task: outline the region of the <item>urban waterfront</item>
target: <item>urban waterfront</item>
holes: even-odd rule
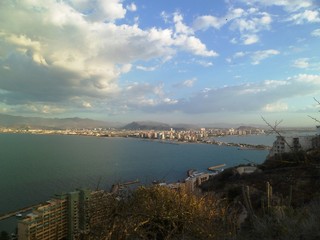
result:
[[[186,176],[186,171],[192,168],[202,171],[211,166],[224,163],[228,167],[240,164],[248,164],[247,160],[259,163],[263,162],[269,151],[261,150],[239,150],[235,147],[231,147],[203,144],[162,144],[156,141],[147,141],[139,139],[72,136],[54,135],[10,134],[0,134],[1,157],[0,168],[0,187],[1,191],[0,208],[0,214],[44,201],[48,199],[56,193],[66,192],[81,187],[110,189],[112,183],[129,181],[139,179],[142,184],[149,184],[154,180],[160,180],[164,179],[169,182],[183,180]],[[0,223],[0,229],[6,228],[5,223]],[[261,134],[261,138],[266,137]]]

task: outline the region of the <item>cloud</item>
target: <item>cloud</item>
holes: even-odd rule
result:
[[[181,35],[177,37],[176,45],[180,46],[186,50],[187,51],[195,54],[195,55],[207,57],[214,57],[218,56],[218,53],[212,50],[207,50],[206,45],[202,43],[199,39],[193,36],[189,36]]]
[[[253,33],[255,33],[265,29],[269,29],[271,24],[272,20],[271,16],[267,13],[265,12],[261,12],[263,13],[259,13],[249,14],[248,17],[235,19],[233,23],[232,22],[232,27],[237,29],[242,33],[248,32]]]
[[[97,22],[104,21],[113,21],[124,18],[126,14],[126,10],[122,4],[122,0],[110,0],[106,1],[102,0],[70,0],[70,6],[72,11],[79,12],[86,16],[86,19]],[[27,6],[33,3],[35,8],[40,10],[42,6],[43,7],[50,6],[50,8],[58,6],[51,0],[43,0],[45,1],[37,0],[32,1],[25,1]],[[60,4],[64,4],[64,5],[68,6],[66,1],[65,3],[61,2]],[[57,19],[61,19],[61,16],[58,16]],[[62,11],[60,15],[65,15]],[[59,11],[59,6],[57,10],[57,14]],[[69,21],[67,17],[65,21]]]
[[[106,1],[102,0],[97,0],[96,8],[94,9],[95,11],[93,17],[97,20],[107,20],[112,21],[117,19],[121,19],[125,17],[126,11],[126,10],[121,2],[121,0],[110,0]]]
[[[311,32],[311,35],[315,37],[320,37],[320,29],[315,29],[315,30]]]
[[[90,106],[99,106],[98,102],[115,104],[116,100],[123,92],[118,80],[120,76],[132,71],[132,63],[143,60],[159,59],[165,61],[171,58],[181,50],[197,56],[212,57],[218,56],[215,51],[207,49],[206,45],[194,35],[193,30],[184,23],[181,14],[175,13],[173,17],[175,28],[156,28],[142,29],[138,25],[118,24],[117,20],[124,18],[127,12],[121,0],[112,0],[108,1],[98,0],[91,1],[85,0],[58,1],[52,0],[22,0],[17,3],[7,0],[0,2],[0,101],[8,106],[18,105],[22,106],[27,103],[31,106],[51,106],[53,110],[59,106],[66,106],[70,109],[88,107],[90,102]],[[129,10],[134,10],[135,3],[131,3]],[[139,70],[154,70],[138,66]],[[124,105],[118,107],[125,109]]]
[[[238,42],[236,38],[232,38],[230,41],[230,43],[235,44],[239,43]]]
[[[244,35],[242,36],[243,44],[246,45],[250,45],[258,42],[259,41],[259,37],[257,35],[253,34],[254,35]]]
[[[244,15],[245,11],[244,10],[240,8],[235,8],[237,9],[229,9],[227,14],[224,16],[219,18],[211,15],[206,15],[200,16],[195,19],[193,23],[193,28],[195,31],[202,30],[206,30],[211,27],[216,28],[214,29],[219,29],[226,24],[234,19],[238,18]]]
[[[300,58],[293,61],[293,67],[299,68],[302,69],[312,70],[319,71],[320,69],[320,62],[316,60],[318,59],[316,58]]]
[[[247,52],[240,51],[242,52],[237,52],[230,58],[228,58],[228,62],[231,63],[233,59],[242,58],[248,56],[249,56],[251,60],[251,64],[256,65],[260,64],[261,61],[275,55],[277,55],[281,53],[277,50],[271,49],[267,49],[269,50],[263,50],[251,52],[247,51]]]
[[[192,87],[197,80],[196,78],[192,78],[192,79],[185,80],[182,84],[184,86],[188,87]]]
[[[175,32],[178,34],[192,35],[193,34],[193,30],[183,23],[183,17],[180,13],[176,12],[173,15],[173,21],[175,25]]]
[[[182,82],[174,84],[173,87],[178,88],[185,87],[189,88],[193,87],[194,84],[197,80],[197,78],[191,78],[193,79],[189,79],[185,80]]]
[[[204,16],[197,17],[193,23],[193,28],[195,31],[200,30],[205,30],[211,27],[218,29],[222,26],[224,25],[224,21],[214,16],[206,15]]]
[[[293,64],[294,67],[299,68],[308,68],[310,66],[309,62],[309,58],[301,58],[296,60],[295,60]]]
[[[243,57],[248,54],[245,52],[241,52],[243,51],[239,52],[236,52],[233,57],[234,58],[238,58]]]
[[[92,108],[92,107],[91,103],[84,101],[83,100],[82,106],[85,108]]]
[[[213,63],[211,62],[199,60],[195,62],[204,67],[209,67],[213,66]]]
[[[120,95],[119,93],[119,98],[112,102],[112,101],[108,103],[108,107],[111,108],[120,109],[125,107],[126,111],[130,111],[132,109],[137,110],[137,109],[149,111],[148,108],[152,108],[161,105],[165,106],[177,104],[178,100],[171,97],[167,95],[164,91],[164,86],[162,83],[155,85],[148,83],[140,83],[134,82],[127,84],[122,90]]]
[[[268,112],[283,112],[288,110],[288,105],[287,103],[279,102],[274,102],[276,103],[267,104],[263,107],[263,111]]]
[[[136,69],[144,71],[153,71],[157,69],[159,67],[157,66],[147,67],[139,65],[138,66],[137,64]]]
[[[137,5],[136,7],[135,3],[131,3],[129,6],[128,4],[126,8],[128,8],[126,9],[132,12],[138,11],[137,10]]]
[[[242,0],[246,3],[250,5],[258,4],[266,6],[276,6],[283,7],[285,10],[290,12],[299,10],[300,9],[308,8],[314,6],[314,0],[280,0],[282,1],[276,0]]]
[[[165,23],[169,23],[170,19],[170,16],[167,12],[163,11],[160,13],[160,15],[164,21]]]
[[[146,107],[145,111],[179,111],[184,113],[195,114],[222,112],[249,112],[264,111],[268,112],[289,111],[296,106],[294,106],[287,104],[296,98],[309,96],[312,100],[312,97],[320,94],[320,75],[311,75],[301,74],[285,79],[287,80],[270,80],[254,83],[249,83],[212,89],[206,89],[188,98],[178,99],[177,103],[173,105],[167,105],[159,104],[151,109]]]
[[[246,45],[250,45],[259,42],[259,36],[256,34],[264,30],[270,30],[272,21],[271,15],[265,12],[260,12],[255,9],[251,8],[245,12],[242,17],[237,18],[232,22],[230,27],[232,30],[236,30],[240,32],[240,40],[241,38],[243,44]],[[231,41],[235,43],[237,42],[235,39]]]
[[[320,15],[319,10],[304,10],[306,11],[294,14],[287,19],[287,21],[292,21],[296,24],[313,23],[319,23],[320,21]]]
[[[272,49],[267,50],[258,51],[254,52],[251,56],[253,66],[254,65],[260,64],[261,61],[274,55],[278,55],[280,52],[276,50]]]

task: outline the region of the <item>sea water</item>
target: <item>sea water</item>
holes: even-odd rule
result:
[[[224,163],[228,167],[248,163],[247,159],[259,163],[264,161],[269,151],[261,150],[239,150],[235,147],[215,146],[217,145],[188,143],[184,144],[164,144],[156,141],[128,138],[113,138],[78,136],[56,135],[8,134],[0,134],[0,214],[36,204],[50,199],[54,194],[71,191],[77,188],[105,189],[109,190],[112,184],[120,182],[132,181],[138,179],[141,184],[149,184],[154,180],[164,180],[171,182],[185,179],[188,168],[205,171],[208,167]],[[0,230],[12,231],[3,220],[0,224]]]

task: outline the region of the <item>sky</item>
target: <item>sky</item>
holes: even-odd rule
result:
[[[320,1],[313,0],[139,0],[0,0],[0,113],[13,115],[49,117],[78,117],[125,123],[133,121],[155,121],[173,123],[213,124],[217,123],[236,124],[264,124],[261,115],[269,122],[281,121],[284,126],[315,126],[316,122],[309,116],[320,119],[319,105],[315,99],[320,100]]]

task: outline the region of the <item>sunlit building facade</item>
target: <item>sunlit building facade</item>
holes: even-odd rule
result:
[[[90,201],[95,201],[96,193],[89,190],[78,190],[68,193],[56,196],[50,200],[38,206],[29,214],[18,222],[18,240],[62,240],[66,239],[70,240],[77,239],[83,233],[89,232],[89,220],[90,222],[89,213]]]

